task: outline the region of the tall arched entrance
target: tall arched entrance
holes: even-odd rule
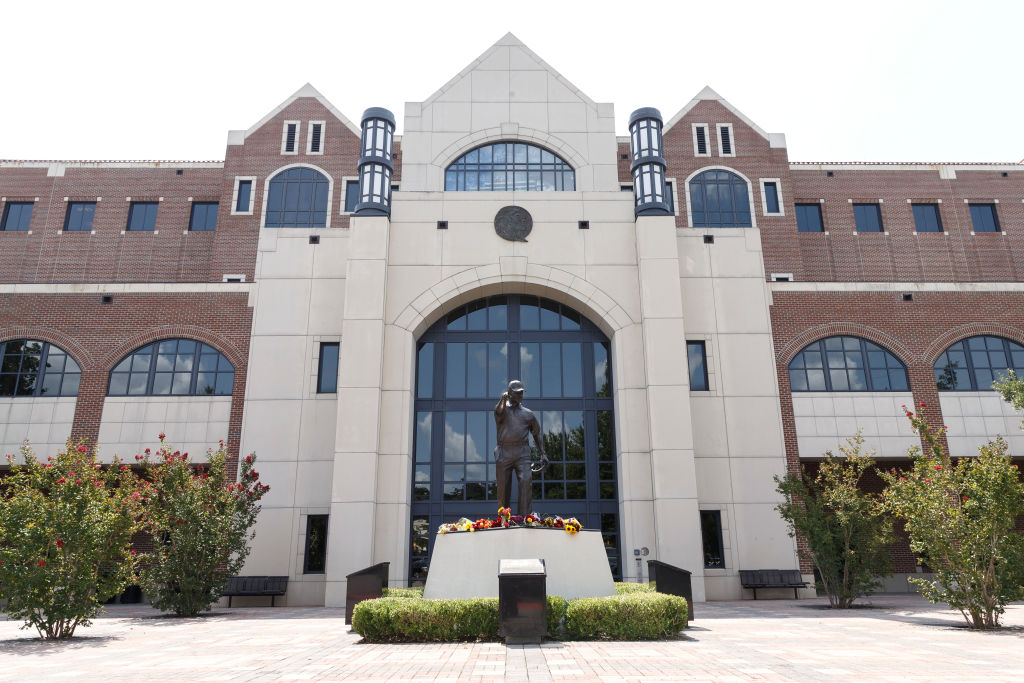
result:
[[[534,512],[578,518],[586,528],[602,530],[613,576],[621,576],[611,364],[608,339],[592,322],[565,305],[536,296],[506,295],[485,298],[458,307],[433,325],[417,342],[410,568],[410,582],[424,581],[437,527],[443,522],[496,516],[497,504],[494,461],[495,435],[493,409],[511,379],[521,379],[526,385],[526,405],[536,413],[541,424],[545,448],[551,463],[544,475],[534,475]]]

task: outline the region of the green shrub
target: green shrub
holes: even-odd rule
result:
[[[641,593],[651,593],[656,592],[655,584],[651,583],[639,583],[615,582],[616,595],[621,595]]]
[[[556,638],[563,638],[565,631],[565,618],[567,610],[567,600],[561,596],[553,595],[548,595],[546,599],[546,611],[547,629],[549,637]]]
[[[385,587],[383,590],[383,597],[404,598],[423,598],[423,586],[418,587],[402,588],[391,588]]]
[[[636,592],[601,598],[582,598],[569,601],[566,618],[566,628],[569,639],[601,639],[624,640],[658,639],[675,637],[686,627],[687,615],[687,605],[684,598],[665,594],[636,591]]]
[[[371,642],[425,642],[470,640],[484,638],[496,638],[498,633],[498,598],[428,600],[416,597],[384,597],[361,602],[353,608],[352,629]]]

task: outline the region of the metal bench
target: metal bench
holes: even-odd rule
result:
[[[220,595],[229,597],[229,608],[234,596],[271,596],[271,606],[273,607],[276,596],[285,595],[288,581],[288,576],[238,576],[229,578]]]
[[[740,570],[741,586],[746,589],[752,589],[756,601],[758,588],[793,588],[795,600],[798,596],[797,589],[808,586],[807,582],[803,581],[799,570],[794,569],[782,570],[773,569],[771,570]]]

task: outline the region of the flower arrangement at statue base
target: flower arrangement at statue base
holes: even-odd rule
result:
[[[453,523],[443,523],[438,528],[437,533],[442,534],[460,532],[474,532],[480,530],[511,528],[545,528],[562,529],[570,535],[574,535],[584,528],[581,523],[575,518],[564,519],[559,516],[553,517],[549,516],[543,517],[534,512],[524,516],[512,515],[509,508],[501,507],[498,511],[498,515],[495,519],[483,518],[473,521],[464,517]]]

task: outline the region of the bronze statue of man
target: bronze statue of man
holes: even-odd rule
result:
[[[510,506],[511,489],[513,472],[518,480],[518,499],[517,514],[523,516],[532,512],[532,474],[544,471],[549,462],[545,454],[540,425],[534,413],[523,405],[524,385],[520,380],[514,380],[509,383],[507,390],[501,397],[494,410],[497,438],[497,446],[494,452],[497,474],[497,489],[499,505],[505,508]],[[529,438],[531,434],[540,454],[541,466],[533,470]]]

